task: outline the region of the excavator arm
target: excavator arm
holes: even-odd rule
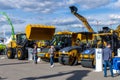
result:
[[[88,30],[90,32],[94,32],[94,31],[91,27],[86,19],[86,18],[79,14],[77,12],[78,9],[74,6],[70,6],[69,8],[70,8],[72,14],[74,14],[78,19],[82,21],[82,22]]]

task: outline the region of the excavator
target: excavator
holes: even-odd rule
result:
[[[76,12],[78,11],[77,7],[73,6],[70,6],[71,13],[76,16],[79,20],[83,21],[82,22],[89,32],[94,32],[94,31],[91,27],[86,18]]]
[[[104,48],[108,42],[112,45],[111,48],[113,52],[112,55],[113,57],[117,55],[117,49],[120,48],[119,43],[120,45],[120,40],[119,36],[120,37],[119,33],[120,29],[120,26],[118,26],[116,30],[111,29],[108,27],[102,27],[104,28],[100,31],[97,32],[99,33],[95,33],[87,21],[86,18],[77,13],[77,8],[75,6],[71,6],[70,8],[72,13],[80,20],[82,21],[85,26],[88,30],[88,31],[93,33],[92,36],[93,34],[93,38],[91,43],[89,47],[85,49],[81,53],[79,57],[81,58],[81,65],[85,67],[95,67],[95,48]],[[87,45],[85,46],[87,47]]]
[[[97,33],[94,31],[88,22],[87,19],[78,13],[77,13],[78,10],[77,7],[73,6],[68,7],[70,8],[71,12],[73,15],[76,16],[80,21],[82,21],[83,25],[87,28],[88,31],[88,34],[91,34],[92,35],[92,39],[88,41],[87,40],[85,45],[86,48],[84,50],[82,50],[82,52],[81,52],[79,57],[81,62],[81,65],[84,66],[84,63],[85,65],[92,65],[95,64],[95,61],[94,61],[94,51],[96,50],[93,48],[93,46],[95,47],[97,45],[93,43],[93,44],[91,44],[94,40],[97,40],[95,39],[95,34]],[[88,36],[86,35],[86,40]],[[95,43],[98,43],[95,41]],[[81,46],[82,48],[83,46]],[[86,54],[87,51],[87,54]],[[92,34],[91,33],[92,33]],[[94,45],[93,44],[94,44]],[[89,52],[89,53],[88,53]]]
[[[86,19],[87,18],[85,18],[77,13],[77,8],[74,6],[70,6],[71,13],[73,13],[78,19],[82,21],[85,26],[88,30],[90,32],[79,32],[75,33],[75,31],[72,35],[72,40],[71,38],[72,42],[72,45],[68,47],[66,47],[60,50],[59,53],[60,57],[59,55],[59,63],[66,65],[75,65],[79,62],[77,61],[81,61],[81,57],[79,56],[81,56],[81,52],[87,48],[86,44],[91,42],[93,39],[93,35],[95,32],[94,31],[89,24]],[[75,43],[77,44],[74,44]]]

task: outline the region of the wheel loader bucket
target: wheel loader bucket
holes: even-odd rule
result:
[[[52,38],[54,35],[55,31],[55,27],[53,26],[44,25],[36,24],[30,24],[26,26],[26,32],[25,30],[27,39],[36,40],[48,40],[52,39]]]

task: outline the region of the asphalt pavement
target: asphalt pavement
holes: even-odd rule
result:
[[[87,68],[83,67],[79,64],[75,66],[72,66],[62,65],[56,62],[54,67],[52,69],[50,66],[49,62],[47,62],[41,61],[37,63],[39,64],[34,64],[32,60],[23,60],[11,59],[7,59],[6,55],[0,55],[0,80],[118,80],[120,79],[120,75],[117,74],[116,73],[114,78],[110,76],[110,73],[108,69],[108,76],[106,77],[103,76],[103,71],[99,72],[96,72],[94,68]]]

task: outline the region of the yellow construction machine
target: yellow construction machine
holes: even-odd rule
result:
[[[104,48],[107,42],[108,44],[108,42],[112,45],[111,49],[113,50],[113,55],[114,57],[117,53],[117,50],[120,46],[119,47],[120,42],[119,37],[120,37],[119,33],[120,29],[120,26],[118,26],[116,30],[113,30],[107,27],[103,27],[103,30],[98,32],[99,33],[94,33],[92,34],[93,38],[89,48],[84,49],[83,52],[80,53],[81,63],[82,66],[87,67],[94,67],[95,65],[95,48]],[[93,30],[87,21],[86,18],[77,13],[77,8],[75,6],[71,6],[70,8],[72,13],[80,20],[82,21],[82,22],[88,30],[90,32],[94,32]]]
[[[76,32],[78,33],[73,33],[71,39],[72,43],[71,46],[66,47],[60,50],[59,51],[59,63],[65,65],[75,65],[79,62],[77,61],[81,61],[81,57],[79,56],[81,56],[81,52],[87,48],[86,44],[92,41],[93,39],[93,35],[92,34],[94,33],[90,32],[92,33],[88,32]]]
[[[117,54],[117,49],[120,48],[120,37],[119,33],[120,29],[119,31],[120,27],[119,25],[116,30],[111,29],[108,27],[103,27],[103,29],[96,34],[94,36],[98,37],[96,38],[97,40],[96,41],[97,48],[103,48],[101,49],[105,48],[106,44],[106,43],[110,43],[111,45],[112,53],[112,57],[116,56]],[[95,65],[95,61],[96,63],[95,58],[95,49],[96,47],[92,47],[94,48],[90,48],[82,52],[81,59],[82,57],[81,64],[82,66],[87,67],[94,67]]]
[[[71,13],[76,16],[79,20],[83,21],[82,22],[89,32],[94,32],[94,31],[91,27],[86,18],[76,12],[78,11],[77,7],[73,6],[70,6]]]
[[[45,61],[49,61],[50,57],[48,53],[48,49],[49,49],[51,45],[54,45],[56,50],[56,53],[54,57],[55,60],[58,61],[59,54],[58,51],[63,48],[67,46],[71,46],[71,37],[73,32],[67,31],[58,31],[60,32],[56,32],[52,38],[52,40],[42,41],[43,43],[47,43],[47,45],[46,46],[42,46],[41,48],[41,52],[38,53],[38,55],[41,59]]]
[[[88,46],[91,46],[87,44],[90,43],[91,43],[93,39],[94,39],[93,34],[95,34],[95,33],[87,21],[87,19],[82,16],[81,15],[77,13],[77,8],[74,6],[70,6],[70,9],[73,14],[80,20],[82,21],[82,22],[88,30],[90,32],[81,32],[73,33],[71,38],[72,42],[72,45],[68,47],[66,47],[60,50],[59,53],[60,57],[59,55],[59,63],[69,65],[74,65],[78,63],[78,61],[81,61],[81,52],[85,50]]]
[[[14,35],[16,35],[16,39],[11,41],[7,46],[7,50],[6,53],[8,58],[11,59],[15,58],[15,55],[17,55],[17,58],[20,60],[26,59],[28,56],[28,48],[33,48],[33,44],[37,42],[35,41],[42,40],[48,40],[52,39],[52,35],[53,36],[55,32],[55,28],[56,27],[52,26],[37,24],[29,24],[26,26],[26,30],[25,33],[18,33]]]

